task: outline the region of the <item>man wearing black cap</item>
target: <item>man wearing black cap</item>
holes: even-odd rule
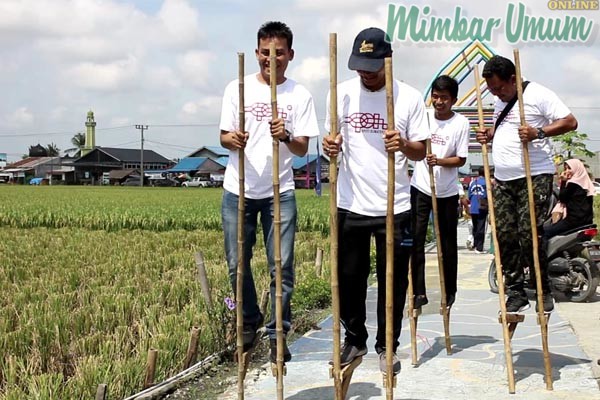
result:
[[[394,219],[394,375],[400,371],[400,363],[395,354],[399,339],[407,286],[408,263],[410,250],[401,245],[410,239],[410,187],[407,168],[409,160],[422,160],[425,155],[425,141],[429,136],[422,97],[416,89],[394,79],[395,126],[389,128],[387,123],[384,58],[392,56],[392,49],[384,31],[377,28],[367,28],[356,37],[348,64],[349,69],[357,71],[358,76],[338,85],[338,125],[340,129],[334,140],[325,135],[323,146],[327,155],[339,155],[341,159],[338,182],[339,260],[340,314],[346,332],[341,357],[342,366],[367,353],[366,304],[366,295],[370,265],[370,242],[374,235],[376,246],[376,269],[378,282],[376,351],[379,355],[380,369],[386,372],[385,323],[385,223],[387,207],[387,153],[394,153],[396,161]],[[325,127],[329,129],[330,119],[328,103]]]

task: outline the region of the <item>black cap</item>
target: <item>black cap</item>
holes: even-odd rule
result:
[[[391,55],[392,51],[391,44],[386,39],[386,34],[382,29],[371,27],[360,32],[355,39],[351,55],[349,59],[348,66],[349,70],[361,70],[371,72],[375,72],[381,69],[384,64],[384,58]]]

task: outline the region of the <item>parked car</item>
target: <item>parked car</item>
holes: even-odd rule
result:
[[[199,177],[195,177],[188,181],[182,183],[181,186],[184,187],[209,187],[211,186],[211,182],[205,179]]]
[[[120,184],[123,186],[140,186],[140,177],[129,177],[122,183]]]
[[[175,187],[180,186],[180,182],[174,179],[162,177],[158,178],[152,179],[149,179],[149,182],[150,186],[157,187]]]

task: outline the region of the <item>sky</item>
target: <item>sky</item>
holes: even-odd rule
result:
[[[150,125],[145,134],[145,146],[169,158],[182,158],[203,145],[219,145],[218,125],[223,91],[228,82],[237,78],[237,52],[245,52],[247,74],[258,70],[255,55],[257,29],[265,21],[278,20],[287,23],[294,32],[295,59],[289,64],[287,75],[306,86],[314,97],[320,128],[324,133],[325,101],[329,84],[329,33],[336,32],[338,39],[338,79],[342,81],[356,75],[346,67],[354,38],[359,31],[372,25],[386,30],[390,3],[399,7],[404,3],[373,0],[254,0],[0,0],[0,86],[3,90],[0,105],[0,153],[8,153],[8,161],[15,161],[28,151],[29,145],[55,143],[62,151],[72,147],[70,140],[78,132],[84,132],[87,111],[93,110],[97,124],[96,145],[108,147],[140,148],[140,133],[135,124]],[[600,43],[599,34],[600,10],[550,10],[552,1],[538,0],[522,1],[528,16],[562,19],[569,15],[594,21],[588,38],[565,42],[532,40],[510,43],[505,33],[508,5],[520,2],[439,0],[426,2],[414,0],[405,7],[415,4],[424,13],[424,7],[430,4],[429,16],[453,18],[458,3],[465,18],[499,19],[499,25],[486,43],[498,53],[512,59],[512,49],[519,48],[523,77],[550,87],[568,105],[579,122],[578,131],[589,134],[588,149],[600,150]],[[393,41],[394,76],[423,92],[443,64],[467,44],[469,40],[418,42],[409,38]],[[472,78],[461,86],[461,93],[471,86]]]

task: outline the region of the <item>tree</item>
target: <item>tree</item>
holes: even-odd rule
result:
[[[582,133],[575,131],[573,131],[551,138],[554,146],[555,157],[560,161],[570,159],[574,157],[583,158],[590,158],[594,156],[594,152],[588,150],[585,143],[588,139],[588,134]]]
[[[86,138],[84,133],[80,132],[77,132],[71,139],[71,143],[74,147],[65,150],[64,152],[67,153],[74,153],[73,156],[78,158],[81,154],[81,150],[85,147],[85,140]]]
[[[50,143],[45,147],[46,151],[48,157],[54,157],[59,156],[60,152],[60,150],[55,143]]]

